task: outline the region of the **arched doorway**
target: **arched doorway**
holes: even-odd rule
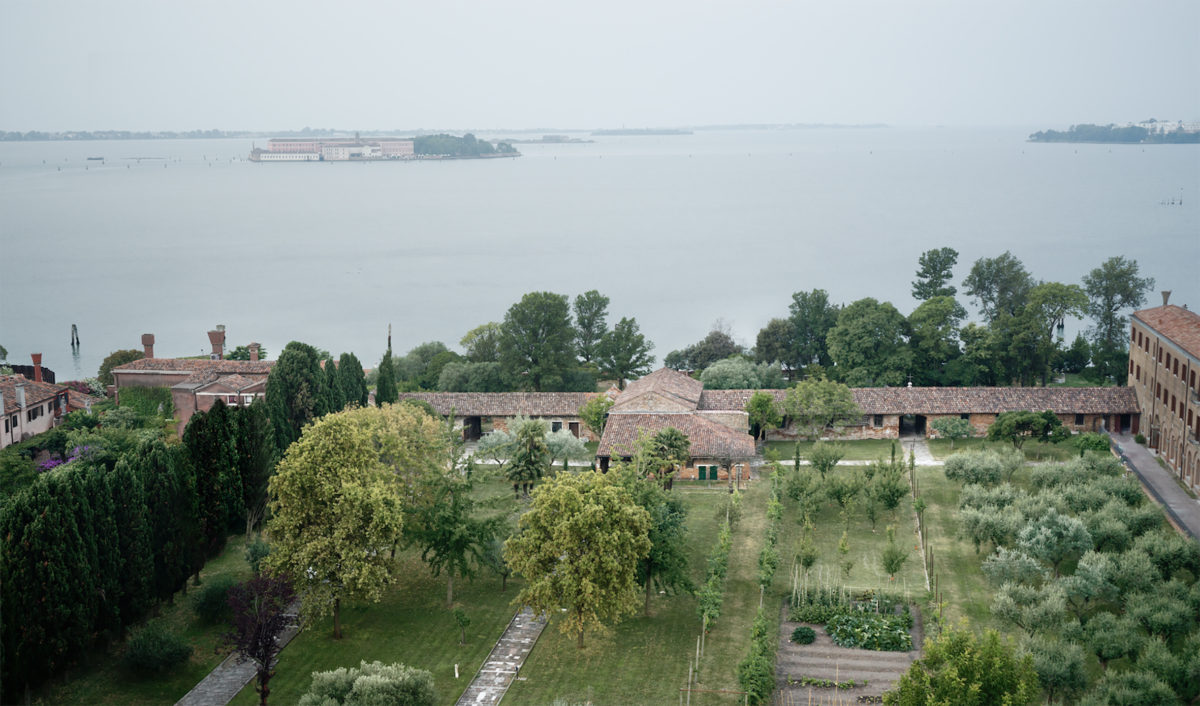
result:
[[[926,416],[910,414],[900,416],[899,433],[901,438],[917,436],[923,439],[926,435]]]

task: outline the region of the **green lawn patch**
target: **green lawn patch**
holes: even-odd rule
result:
[[[220,635],[229,629],[223,625],[206,624],[196,617],[191,606],[191,598],[197,590],[189,585],[189,596],[176,593],[174,605],[162,605],[159,620],[172,632],[184,638],[193,648],[190,660],[160,677],[139,677],[124,670],[120,663],[122,645],[114,645],[107,650],[94,652],[87,663],[56,677],[53,684],[41,690],[35,697],[34,704],[109,704],[127,706],[173,703],[181,698],[225,658],[227,651],[221,647]],[[244,537],[231,537],[223,554],[209,562],[201,572],[202,581],[210,581],[229,575],[239,582],[250,577],[251,571],[244,557]]]
[[[888,460],[891,456],[892,440],[886,439],[843,440],[835,442],[844,447],[846,454],[842,459],[849,461],[871,461],[881,459]],[[796,442],[792,441],[767,441],[764,453],[768,450],[773,450],[778,454],[781,461],[791,461],[794,457]],[[815,442],[801,441],[799,445],[802,459],[807,459],[810,450]],[[905,453],[902,444],[897,440],[897,457]]]

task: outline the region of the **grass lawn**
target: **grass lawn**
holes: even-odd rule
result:
[[[228,652],[220,648],[220,634],[226,631],[226,626],[201,623],[191,609],[190,596],[176,595],[174,605],[163,605],[161,618],[171,631],[185,638],[194,649],[187,663],[160,677],[141,677],[127,672],[120,665],[119,646],[93,654],[89,663],[56,677],[54,684],[41,690],[35,695],[34,704],[63,704],[67,703],[128,705],[173,703],[181,698],[223,660]],[[209,562],[201,572],[202,581],[221,575],[231,575],[240,581],[250,577],[250,568],[243,557],[245,542],[243,537],[231,537],[224,553]]]
[[[962,450],[976,450],[990,448],[1002,449],[1012,446],[1009,442],[990,441],[983,438],[970,438],[953,441],[953,451],[950,440],[942,439],[928,439],[927,443],[934,458],[942,460],[955,452]],[[1067,443],[1052,444],[1033,441],[1029,441],[1024,444],[1022,450],[1028,462],[1066,461],[1078,456],[1078,449]]]
[[[868,439],[864,440],[837,441],[846,451],[843,460],[854,461],[871,461],[881,459],[889,460],[891,456],[892,440],[880,439]],[[792,441],[767,441],[765,453],[773,449],[778,455],[781,461],[791,461],[794,457],[796,442]],[[807,459],[809,453],[815,442],[801,441],[799,445],[802,459]],[[902,445],[897,441],[897,456],[903,455],[904,451]]]
[[[584,650],[577,649],[574,639],[561,634],[558,620],[551,620],[505,699],[514,703],[549,704],[559,697],[573,703],[629,704],[634,703],[673,704],[679,700],[679,690],[687,680],[689,659],[694,658],[701,629],[693,596],[660,596],[652,601],[652,617],[630,617],[603,635],[586,634]],[[751,624],[758,608],[757,555],[762,545],[768,484],[758,481],[745,492],[743,518],[733,530],[733,544],[721,616],[705,638],[705,653],[701,663],[698,688],[716,690],[739,690],[734,669],[748,650]],[[677,485],[674,491],[686,499],[693,580],[698,584],[703,582],[706,558],[716,541],[719,525],[717,509],[728,495],[723,491]],[[691,703],[701,705],[742,703],[736,695],[692,694]]]

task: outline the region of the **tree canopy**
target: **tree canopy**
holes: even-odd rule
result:
[[[586,363],[594,361],[600,354],[601,341],[607,330],[607,310],[610,300],[596,290],[590,290],[575,297],[573,308],[575,316],[575,348],[580,360]]]
[[[806,438],[813,439],[819,438],[825,429],[837,430],[862,418],[862,412],[855,401],[852,391],[844,384],[821,378],[811,378],[802,381],[788,390],[783,405],[786,412],[796,426],[800,434]]]
[[[827,335],[829,331],[837,324],[839,307],[830,304],[827,291],[820,289],[815,289],[809,292],[795,292],[792,297],[792,302],[789,306],[789,316],[794,332],[794,355],[789,362],[793,368],[800,368],[815,363],[823,367],[828,367],[833,363],[828,351]]]
[[[328,397],[324,390],[325,379],[320,366],[320,360],[317,350],[308,344],[292,341],[286,346],[269,373],[266,388],[266,399],[271,420],[275,429],[278,448],[285,449],[299,437],[304,426],[328,412]]]
[[[635,379],[649,373],[654,359],[651,353],[654,345],[642,335],[635,319],[623,317],[611,330],[603,334],[594,356],[604,376],[617,380],[619,389],[624,389],[626,380]]]
[[[540,391],[560,389],[575,366],[575,358],[572,354],[575,331],[571,324],[567,296],[546,292],[533,292],[526,294],[506,312],[499,339],[500,361],[506,373],[515,380],[521,389]]]
[[[1007,251],[996,258],[981,258],[974,263],[970,272],[963,283],[966,293],[974,298],[985,320],[990,323],[1002,315],[1015,316],[1020,310],[1027,294],[1034,284],[1033,279],[1018,258]]]
[[[650,518],[646,510],[634,503],[628,491],[602,473],[559,474],[534,491],[531,508],[519,519],[519,531],[505,543],[505,559],[527,582],[513,604],[530,606],[538,614],[567,609],[560,626],[564,634],[577,636],[579,649],[583,648],[585,632],[638,610],[637,566],[650,553]]]
[[[912,284],[912,296],[919,301],[926,301],[935,297],[952,297],[957,293],[957,289],[952,285],[948,284],[953,276],[953,269],[958,259],[958,252],[949,246],[925,251],[919,258],[919,268],[916,275],[917,279]]]
[[[912,350],[906,345],[907,321],[889,302],[881,303],[872,298],[863,298],[839,311],[836,325],[827,334],[829,355],[837,367],[840,379],[853,386],[903,385],[912,362]]]
[[[995,631],[989,630],[979,637],[964,627],[947,627],[936,639],[927,639],[923,656],[915,661],[893,689],[884,695],[884,703],[893,706],[932,706],[953,703],[957,706],[984,706],[994,704],[1025,705],[1035,703],[1040,694],[1039,681],[1030,655],[1020,656],[1014,645],[1001,639]]]

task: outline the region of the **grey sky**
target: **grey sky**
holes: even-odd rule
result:
[[[0,0],[0,130],[131,129],[290,129],[308,126],[351,128],[475,128],[657,126],[771,122],[1045,126],[1159,119],[1200,121],[1200,1],[1179,0],[1061,2],[1053,0],[840,1],[833,2],[608,0],[590,3],[533,0],[317,3],[292,0],[104,0]]]

